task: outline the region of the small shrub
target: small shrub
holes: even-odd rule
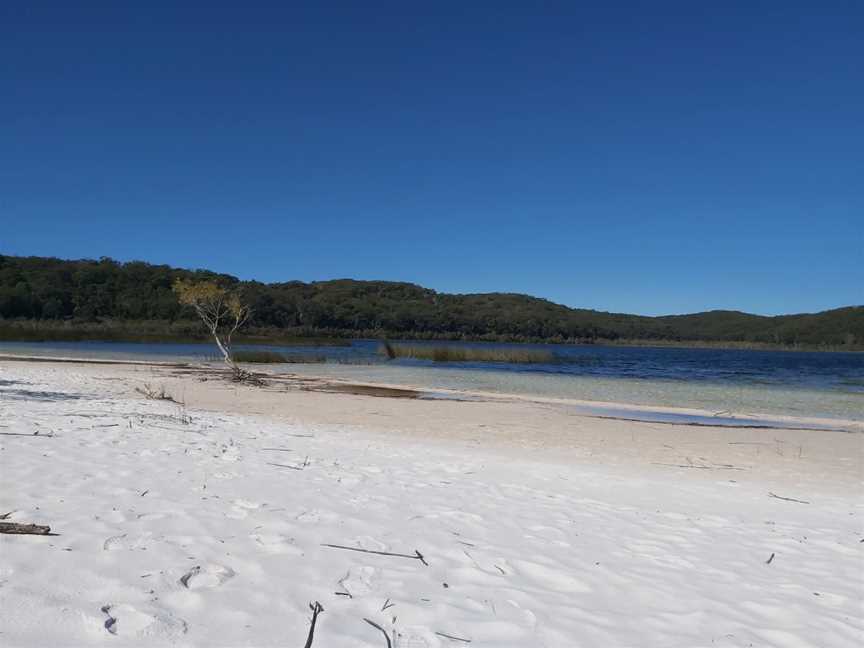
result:
[[[167,401],[180,404],[171,394],[166,391],[164,386],[157,388],[154,387],[149,384],[146,384],[142,387],[137,388],[134,390],[149,400],[160,400]]]

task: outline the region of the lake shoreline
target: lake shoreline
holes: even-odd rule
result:
[[[695,427],[585,417],[565,404],[518,398],[401,398],[328,390],[336,381],[300,376],[272,376],[264,388],[234,383],[209,367],[0,360],[0,509],[11,523],[49,525],[55,537],[1,535],[3,644],[20,648],[120,641],[126,646],[179,645],[190,646],[281,645],[308,630],[310,601],[323,605],[315,640],[331,648],[380,645],[364,618],[392,630],[412,645],[447,648],[455,635],[483,648],[521,648],[528,645],[807,645],[858,646],[861,596],[856,577],[861,551],[860,496],[864,435],[797,430]]]
[[[864,421],[808,416],[784,416],[725,411],[720,412],[688,407],[676,407],[649,405],[637,405],[625,402],[601,401],[465,389],[432,388],[412,383],[375,382],[337,378],[331,376],[268,371],[260,365],[247,365],[246,368],[265,381],[275,381],[280,384],[293,383],[308,391],[430,400],[518,402],[568,407],[577,415],[589,418],[616,420],[627,422],[726,428],[801,430],[831,432],[864,433]],[[120,367],[147,367],[179,370],[184,374],[195,374],[201,377],[213,376],[227,381],[229,374],[220,363],[164,362],[149,360],[105,359],[46,356],[24,356],[0,354],[0,362],[10,362],[85,365],[100,365]]]

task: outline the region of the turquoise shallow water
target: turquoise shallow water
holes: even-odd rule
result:
[[[326,365],[292,365],[284,368],[287,372],[371,382],[414,385],[421,388],[468,390],[648,406],[701,409],[714,413],[723,413],[828,418],[864,421],[864,393],[818,390],[813,388],[662,379],[644,379],[585,376],[427,367]]]
[[[329,362],[322,364],[268,365],[268,370],[382,383],[406,384],[428,389],[457,389],[664,407],[692,408],[721,413],[837,418],[864,422],[864,354],[780,352],[727,350],[535,345],[553,351],[560,360],[554,364],[520,365],[469,363],[446,364],[408,360],[386,361],[377,352],[378,342],[357,341],[346,347],[249,347],[298,354],[325,355]],[[215,357],[215,348],[208,345],[97,343],[0,343],[0,353],[97,358],[194,361]]]

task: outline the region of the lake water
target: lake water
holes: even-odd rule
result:
[[[864,354],[671,348],[552,345],[533,345],[529,347],[551,350],[561,360],[553,364],[444,363],[406,359],[388,360],[378,353],[378,342],[361,340],[346,346],[283,346],[243,345],[236,348],[276,351],[287,354],[326,356],[325,364],[267,365],[267,369],[374,382],[408,384],[424,388],[465,389],[628,404],[694,408],[725,412],[835,418],[864,421]],[[217,358],[216,347],[206,344],[146,344],[101,342],[37,343],[0,342],[0,353],[111,359],[198,361]]]

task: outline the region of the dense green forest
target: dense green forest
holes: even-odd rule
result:
[[[686,315],[651,317],[575,309],[530,296],[505,293],[455,295],[441,293],[409,283],[344,280],[263,284],[203,270],[192,271],[138,262],[121,263],[111,259],[67,261],[53,258],[0,256],[0,339],[194,339],[204,336],[191,314],[179,305],[170,287],[176,278],[211,279],[238,290],[254,310],[254,320],[247,339],[277,340],[292,337],[376,337],[613,343],[713,343],[864,350],[864,306],[847,307],[820,313],[767,317],[732,311],[715,311]]]

